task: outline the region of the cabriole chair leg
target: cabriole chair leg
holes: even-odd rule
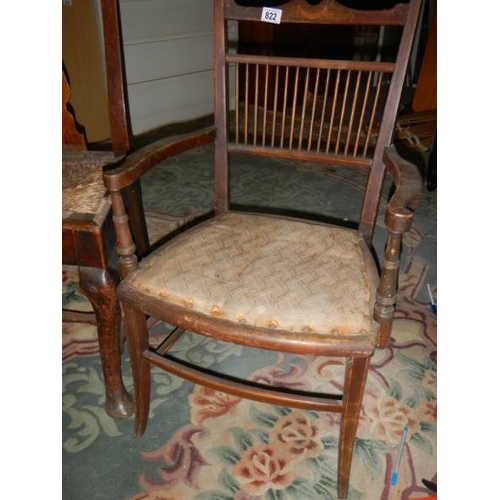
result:
[[[133,415],[133,400],[124,387],[121,372],[120,336],[120,324],[121,318],[119,306],[115,294],[115,286],[111,278],[105,270],[96,268],[79,267],[79,280],[81,290],[91,303],[96,315],[99,346],[104,381],[106,400],[105,404],[107,413],[114,418],[127,418]]]

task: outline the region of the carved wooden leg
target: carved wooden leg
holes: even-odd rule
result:
[[[341,424],[339,446],[338,471],[338,482],[337,486],[339,499],[346,499],[348,491],[351,465],[354,445],[364,390],[366,380],[369,366],[370,357],[356,357],[346,359],[346,366],[344,388],[343,407]]]
[[[127,392],[123,383],[121,371],[120,336],[120,327],[121,317],[117,299],[115,293],[115,285],[106,271],[98,268],[79,267],[79,278],[81,290],[92,304],[96,315],[98,336],[106,396],[106,411],[112,418],[129,418],[133,413],[133,402],[131,397]]]
[[[124,305],[123,308],[124,328],[127,341],[130,360],[133,374],[134,388],[135,412],[135,425],[134,432],[137,437],[141,436],[145,431],[148,420],[150,404],[151,368],[147,360],[143,358],[143,352],[149,349],[146,316],[141,312]]]

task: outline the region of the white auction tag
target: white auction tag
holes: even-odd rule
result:
[[[281,22],[282,9],[276,9],[267,7],[263,7],[262,11],[261,20],[261,21],[276,24],[280,24]]]

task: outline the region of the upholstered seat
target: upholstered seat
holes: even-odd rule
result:
[[[120,288],[119,297],[124,298],[137,292],[187,310],[195,314],[253,327],[294,332],[303,338],[304,333],[325,336],[366,336],[366,342],[374,348],[377,331],[372,315],[378,278],[376,267],[363,239],[356,231],[319,224],[253,214],[231,212],[197,226],[175,238],[150,258],[143,260],[136,271],[130,275]]]

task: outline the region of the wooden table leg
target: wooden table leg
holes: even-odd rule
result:
[[[124,387],[121,370],[120,333],[121,314],[115,292],[115,285],[112,279],[105,270],[97,268],[79,267],[79,277],[81,290],[91,303],[96,315],[99,345],[106,395],[106,411],[112,418],[129,418],[133,413],[133,400]]]

